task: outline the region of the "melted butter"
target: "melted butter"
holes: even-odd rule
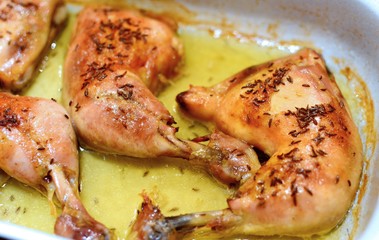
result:
[[[217,210],[227,207],[226,199],[231,193],[217,183],[202,170],[194,169],[183,160],[166,158],[158,159],[136,159],[125,157],[110,156],[82,150],[80,154],[80,166],[81,198],[87,209],[93,217],[115,231],[118,239],[123,239],[127,236],[130,225],[134,218],[142,200],[140,194],[145,190],[167,216],[200,211]],[[180,127],[177,137],[188,139],[209,133],[207,128],[180,115],[175,100],[177,94],[188,89],[189,84],[207,86],[212,85],[249,66],[270,60],[288,54],[278,48],[271,48],[263,47],[251,42],[247,43],[242,43],[231,37],[214,38],[207,32],[191,27],[182,26],[179,30],[179,36],[184,45],[185,52],[184,63],[179,75],[158,97],[169,110]],[[56,216],[52,215],[47,199],[35,190],[21,184],[14,180],[10,180],[2,186],[0,193],[0,219],[47,232],[52,233]],[[71,16],[67,26],[56,44],[56,48],[52,49],[47,57],[44,68],[33,83],[24,93],[26,95],[53,98],[60,102],[61,98],[62,73],[63,63],[75,17]],[[340,239],[340,233],[347,234],[352,221],[351,213],[341,227],[329,234],[319,238]],[[343,89],[348,92],[348,87]]]

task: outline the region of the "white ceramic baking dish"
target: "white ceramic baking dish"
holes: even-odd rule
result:
[[[379,138],[379,91],[379,1],[375,0],[290,0],[236,0],[232,1],[224,0],[182,0],[178,2],[191,12],[197,13],[192,17],[209,22],[225,24],[252,36],[263,45],[276,44],[281,41],[297,43],[301,42],[314,47],[322,52],[328,66],[332,72],[339,72],[342,65],[348,66],[364,80],[371,96],[373,105],[373,119],[371,131],[365,133],[364,141],[366,148],[367,167],[364,173],[367,180],[359,201],[360,209],[354,217],[358,220],[355,238],[364,240],[379,239],[379,204],[378,200],[379,186],[379,149],[377,145]],[[15,239],[58,239],[57,237],[4,222],[0,222],[0,237]],[[178,4],[167,4],[168,1],[128,1],[140,7],[157,9],[178,6]],[[361,128],[368,122],[359,122]],[[164,9],[168,11],[177,11],[174,9]],[[291,44],[286,45],[291,51]]]

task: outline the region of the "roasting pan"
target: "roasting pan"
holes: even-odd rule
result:
[[[331,72],[344,75],[346,87],[358,89],[357,97],[366,98],[364,106],[360,111],[364,119],[359,118],[355,119],[362,136],[366,160],[362,180],[361,187],[352,209],[341,227],[344,232],[339,235],[341,239],[360,239],[364,240],[379,239],[379,148],[378,144],[379,138],[379,12],[379,0],[317,0],[313,1],[295,0],[211,0],[149,1],[130,1],[125,2],[137,7],[162,12],[174,12],[185,15],[198,25],[221,26],[231,30],[234,35],[239,32],[246,33],[250,41],[254,41],[263,46],[283,46],[288,52],[295,51],[299,46],[309,46],[321,51]],[[62,239],[56,236],[36,230],[17,225],[8,220],[4,220],[0,215],[0,238],[19,239]],[[76,1],[70,1],[69,10],[75,13],[79,8]],[[107,3],[121,1],[95,1]],[[138,208],[134,204],[131,208]],[[0,208],[4,204],[0,202]],[[244,37],[239,40],[244,41]]]

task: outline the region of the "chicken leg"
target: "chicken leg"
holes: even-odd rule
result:
[[[65,69],[63,93],[65,105],[71,117],[81,145],[86,148],[105,153],[124,155],[135,157],[154,158],[161,156],[167,156],[187,159],[195,164],[207,168],[212,165],[211,173],[227,185],[238,182],[241,177],[249,172],[257,162],[249,161],[228,161],[229,157],[240,158],[226,151],[222,152],[193,141],[181,140],[176,137],[177,128],[172,125],[176,122],[165,107],[154,95],[163,86],[167,79],[175,75],[182,56],[182,47],[174,31],[175,24],[168,20],[158,16],[150,17],[134,10],[105,8],[93,8],[89,7],[80,12],[65,64]],[[253,156],[252,150],[245,148],[240,151]],[[244,173],[234,171],[233,168],[245,168]],[[217,134],[219,144],[221,134]],[[241,162],[246,165],[241,167]]]
[[[76,239],[110,239],[110,232],[106,227],[92,218],[88,213],[80,201],[78,191],[78,154],[76,138],[68,116],[63,107],[51,100],[46,100],[38,98],[15,96],[8,93],[0,93],[0,169],[10,176],[30,186],[47,195],[51,203],[54,193],[62,205],[63,211],[55,225],[55,234]]]
[[[9,90],[14,92],[18,92],[29,83],[40,61],[43,56],[44,50],[49,48],[49,45],[65,22],[67,12],[63,0],[0,0],[0,90]]]
[[[95,8],[87,7],[79,13],[75,30],[66,59],[63,92],[66,107],[71,117],[80,142],[84,147],[101,152],[138,157],[148,157],[169,156],[188,157],[191,149],[183,142],[177,139],[174,134],[177,130],[173,125],[175,121],[163,105],[154,95],[166,80],[175,75],[177,66],[181,58],[182,48],[171,26],[161,21],[148,17],[137,11],[131,10],[120,10],[109,8]]]
[[[311,49],[303,49],[293,55],[246,69],[211,88],[193,87],[177,96],[177,101],[184,113],[200,120],[213,122],[218,130],[258,148],[270,156],[269,160],[254,174],[238,188],[234,196],[228,199],[229,208],[224,210],[190,214],[167,218],[155,213],[159,212],[149,199],[145,197],[143,208],[134,226],[134,233],[142,239],[160,239],[177,236],[183,231],[200,227],[205,227],[228,234],[307,236],[328,232],[341,222],[352,203],[359,184],[363,160],[361,140],[345,101],[334,80],[329,74],[320,55]]]

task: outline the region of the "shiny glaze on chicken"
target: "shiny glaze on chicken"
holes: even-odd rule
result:
[[[31,79],[43,55],[45,49],[47,49],[57,33],[60,27],[64,24],[66,16],[66,9],[62,0],[2,0],[0,3],[0,89],[6,90],[10,90],[15,92],[21,90]]]
[[[175,122],[173,118],[163,104],[153,95],[164,85],[168,78],[174,76],[182,55],[182,46],[175,35],[174,28],[175,24],[161,16],[148,17],[134,10],[118,10],[107,8],[86,8],[79,14],[65,65],[64,86],[63,93],[66,106],[73,120],[74,126],[82,146],[101,152],[137,157],[154,158],[161,156],[167,156],[187,159],[195,165],[205,168],[222,183],[234,185],[256,168],[243,166],[244,172],[240,166],[241,162],[253,166],[257,160],[253,152],[241,148],[241,155],[236,156],[227,149],[219,150],[218,146],[225,135],[214,133],[209,147],[192,141],[178,139],[175,135],[177,128],[172,126]],[[238,145],[239,140],[234,140],[233,144]],[[246,153],[251,157],[246,159]],[[233,171],[238,168],[242,171]]]
[[[153,18],[148,17],[137,11],[131,10],[119,10],[107,8],[85,8],[79,15],[65,64],[63,95],[66,107],[72,117],[73,123],[81,144],[87,148],[102,152],[139,157],[155,157],[164,155],[169,156],[188,157],[190,153],[189,147],[174,136],[177,129],[173,127],[174,121],[172,117],[163,105],[154,95],[168,79],[176,74],[176,69],[181,60],[182,48],[171,25]]]
[[[177,100],[182,110],[188,115],[200,120],[213,122],[220,131],[258,148],[272,157],[261,166],[257,172],[239,187],[234,196],[228,200],[229,208],[225,210],[191,214],[175,217],[165,218],[161,216],[148,218],[149,214],[141,214],[134,229],[142,239],[151,236],[175,236],[175,231],[196,227],[207,226],[215,230],[224,230],[225,234],[271,235],[306,236],[328,232],[342,221],[352,202],[358,187],[362,168],[362,146],[358,131],[347,108],[346,103],[333,78],[329,75],[321,56],[313,50],[303,49],[297,53],[284,58],[248,68],[218,84],[210,88],[192,86],[189,90],[178,95]],[[152,204],[145,199],[144,205]],[[141,224],[146,228],[140,229]]]
[[[90,216],[80,201],[78,191],[78,154],[76,138],[67,113],[63,107],[52,100],[29,97],[16,96],[2,92],[0,96],[0,169],[10,176],[30,186],[47,195],[51,203],[55,194],[63,209],[62,213],[58,218],[55,225],[55,234],[76,239],[109,238],[110,234],[107,228]]]

